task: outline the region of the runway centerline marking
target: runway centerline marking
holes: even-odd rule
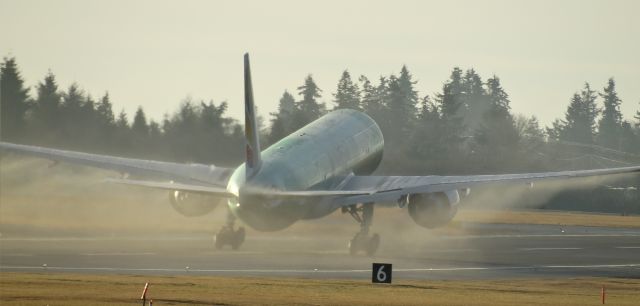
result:
[[[614,247],[617,249],[640,249],[640,246],[621,246],[619,247]]]
[[[519,251],[540,251],[559,250],[581,250],[584,248],[572,247],[539,247],[535,248],[518,248]]]

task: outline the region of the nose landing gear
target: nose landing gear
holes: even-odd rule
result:
[[[356,221],[360,223],[360,231],[349,241],[349,251],[351,255],[355,255],[359,252],[363,252],[369,256],[373,256],[378,249],[380,242],[380,236],[376,233],[369,235],[369,230],[372,222],[374,205],[373,203],[366,203],[359,206],[351,206],[345,209]]]
[[[235,217],[231,212],[228,212],[227,219],[226,223],[214,237],[214,244],[216,249],[222,249],[226,245],[230,245],[233,250],[237,250],[241,246],[245,239],[245,231],[244,227],[240,227],[234,231]]]

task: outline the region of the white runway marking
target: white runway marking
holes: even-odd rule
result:
[[[478,252],[482,250],[477,249],[473,249],[467,248],[465,249],[435,249],[429,250],[426,252],[431,253],[447,253],[466,252]]]
[[[615,248],[620,249],[640,249],[640,246],[623,246],[619,247],[615,247]]]
[[[0,241],[21,241],[28,242],[26,241],[41,242],[52,242],[75,241],[142,241],[209,241],[212,239],[209,237],[184,237],[168,238],[164,237],[160,238],[156,237],[69,237],[49,238],[45,237],[23,238],[8,238],[0,238]]]
[[[370,269],[321,270],[317,269],[203,269],[189,268],[188,270],[183,268],[127,268],[105,267],[62,267],[50,266],[46,267],[40,266],[0,266],[0,270],[48,270],[71,271],[96,271],[119,272],[174,272],[197,273],[229,273],[290,274],[309,274],[318,273],[331,274],[354,273],[371,273]],[[451,272],[474,271],[524,270],[540,270],[563,269],[609,269],[632,268],[640,268],[640,263],[632,264],[606,264],[584,265],[555,265],[521,266],[487,267],[453,267],[431,268],[396,268],[393,272]]]
[[[518,248],[518,250],[523,251],[540,251],[559,250],[580,250],[584,248],[570,247],[539,247],[537,248]]]
[[[200,255],[205,256],[225,255],[229,255],[230,254],[238,256],[239,255],[264,255],[269,253],[262,251],[252,251],[232,250],[216,250],[214,251],[210,251],[199,253]]]
[[[633,232],[629,233],[623,233],[601,234],[524,234],[502,235],[472,235],[453,237],[446,237],[446,239],[452,239],[450,240],[461,239],[484,239],[507,238],[578,238],[582,237],[586,238],[593,237],[640,237],[640,232]]]
[[[87,256],[145,256],[156,255],[156,253],[149,252],[131,253],[119,253],[115,252],[117,253],[83,253],[78,255]]]
[[[99,237],[76,237],[54,238],[0,238],[0,241],[32,241],[36,242],[47,241],[211,241],[210,237],[195,236],[191,237],[160,238],[156,237],[115,237],[111,238]],[[640,231],[629,231],[631,232],[611,233],[574,234],[515,234],[493,235],[465,235],[453,237],[439,237],[445,240],[472,239],[485,239],[508,238],[541,238],[584,237],[640,237]],[[262,241],[270,239],[279,240],[288,240],[292,237],[261,237],[259,238],[248,239],[255,241]],[[310,237],[308,239],[314,239]]]

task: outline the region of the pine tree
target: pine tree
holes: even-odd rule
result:
[[[344,70],[338,84],[337,88],[336,93],[333,94],[334,98],[334,102],[336,103],[335,109],[345,108],[350,109],[361,110],[360,99],[360,91],[357,84],[353,82],[349,73],[348,70]]]
[[[460,119],[461,108],[463,105],[462,70],[456,66],[452,72],[449,81],[443,85],[442,93],[437,95],[436,101],[439,105],[443,118],[450,120],[456,120]]]
[[[465,128],[461,110],[463,103],[462,70],[456,67],[452,72],[449,80],[442,86],[442,92],[436,95],[435,104],[439,112],[440,119],[434,131],[438,136],[431,145],[435,147],[432,150],[439,152],[439,156],[434,157],[442,172],[456,172],[465,166],[453,161],[465,158],[462,146],[464,139]]]
[[[432,102],[429,96],[425,96],[421,102],[417,119],[416,128],[412,136],[412,141],[407,143],[409,151],[413,159],[423,161],[423,170],[435,171],[438,172],[443,169],[439,169],[437,160],[446,156],[446,146],[442,145],[447,141],[441,138],[445,135],[442,132],[444,128],[442,119],[436,104]]]
[[[386,108],[385,101],[387,94],[387,81],[385,77],[380,77],[379,85],[375,86],[366,76],[363,75],[359,77],[360,88],[362,88],[361,93],[361,103],[363,111],[371,117],[383,128],[384,124],[384,120],[386,120]]]
[[[130,153],[132,150],[133,143],[131,130],[126,112],[122,109],[116,120],[115,125],[115,129],[113,141],[117,151],[121,153]]]
[[[487,85],[486,96],[484,99],[488,105],[486,110],[484,112],[481,127],[491,123],[497,130],[493,132],[506,132],[505,129],[514,129],[513,122],[513,118],[510,112],[510,102],[509,97],[500,84],[500,79],[496,76],[494,76],[487,80]]]
[[[81,106],[81,115],[79,125],[82,131],[82,137],[80,140],[82,143],[82,147],[89,149],[93,149],[93,147],[100,143],[95,139],[98,139],[100,135],[99,131],[100,127],[97,115],[95,108],[95,102],[91,96],[92,95],[87,95],[84,102]]]
[[[385,118],[388,123],[385,127],[388,137],[387,138],[392,145],[396,145],[405,141],[409,138],[410,133],[416,120],[417,107],[418,99],[417,92],[414,88],[415,82],[412,77],[406,66],[403,66],[399,78],[392,74],[388,80],[385,108]]]
[[[50,70],[42,82],[37,85],[37,97],[34,104],[33,111],[33,134],[36,135],[45,133],[49,136],[55,138],[60,132],[60,128],[61,124],[60,119],[61,96],[59,92],[58,85],[52,72]]]
[[[149,123],[149,136],[153,141],[153,142],[157,144],[160,140],[162,133],[160,126],[156,121],[152,120]]]
[[[122,129],[125,130],[129,129],[129,125],[128,120],[126,113],[123,108],[119,114],[116,122],[116,126],[118,129]]]
[[[317,86],[311,75],[308,75],[305,80],[304,84],[298,88],[300,97],[302,95],[302,100],[297,103],[297,108],[294,114],[294,129],[298,129],[320,117],[325,111],[325,105],[317,101],[317,98],[320,98],[322,90]]]
[[[639,128],[640,130],[640,110],[639,110],[635,113],[637,114],[633,117],[638,121],[635,124],[636,128]],[[640,101],[639,104],[640,106]]]
[[[273,144],[289,134],[293,131],[293,116],[296,110],[296,106],[294,97],[287,91],[285,91],[280,99],[277,113],[271,113],[272,118],[271,121],[271,130],[268,137],[269,143]]]
[[[359,78],[360,87],[362,88],[361,93],[362,97],[361,99],[361,103],[363,110],[371,116],[375,111],[378,107],[377,106],[376,91],[370,80],[366,76],[362,75]]]
[[[474,69],[468,69],[465,74],[462,83],[464,93],[463,96],[463,106],[461,110],[463,114],[465,126],[472,131],[480,127],[486,112],[492,107],[489,101],[487,100],[485,91],[482,80],[478,74],[476,73]]]
[[[99,122],[103,130],[110,129],[115,126],[115,117],[112,108],[112,106],[108,92],[100,99],[100,101],[96,108],[96,110]]]
[[[485,171],[508,170],[516,160],[515,155],[517,152],[519,139],[514,120],[510,112],[510,101],[508,95],[503,89],[497,76],[494,76],[487,80],[487,89],[481,103],[486,103],[486,109],[483,114],[482,120],[478,125],[475,135],[475,141],[477,148],[477,157],[484,162],[482,163]]]
[[[569,141],[587,144],[593,144],[596,126],[596,118],[600,111],[596,104],[596,93],[591,89],[589,84],[585,82],[585,88],[578,94],[577,92],[573,97],[565,115],[561,130],[559,134],[561,140]]]
[[[510,107],[510,102],[508,94],[505,92],[500,83],[500,79],[494,75],[493,77],[487,80],[487,88],[486,93],[488,97],[488,102],[491,108],[505,115],[505,116],[509,113]]]
[[[624,152],[635,153],[635,154],[640,153],[640,134],[636,134],[633,128],[631,123],[627,121],[622,121],[620,130],[620,134],[618,136],[620,143],[618,149]]]
[[[563,133],[565,126],[565,122],[560,119],[556,119],[552,122],[552,126],[546,128],[546,133],[549,139],[549,140],[560,141],[561,141],[563,137]]]
[[[598,143],[604,146],[612,148],[618,148],[621,144],[622,120],[622,116],[620,109],[621,100],[619,98],[615,88],[615,82],[613,78],[610,78],[607,85],[600,94],[603,99],[604,107],[601,118],[599,122],[598,137]]]
[[[85,116],[85,111],[83,108],[85,101],[85,94],[75,82],[69,86],[67,91],[62,93],[63,100],[61,106],[61,115],[60,119],[62,123],[61,135],[62,141],[66,146],[81,149],[82,147],[82,141],[85,137],[86,126],[85,125],[88,120]]]
[[[0,66],[0,139],[14,141],[23,136],[26,128],[25,115],[29,107],[28,103],[29,99],[28,93],[29,89],[24,86],[24,81],[20,74],[15,58],[4,58],[4,62]]]
[[[142,108],[142,107],[139,106],[135,114],[133,122],[131,128],[136,137],[141,137],[139,138],[147,137],[149,133],[149,126],[147,125],[147,121],[146,116]]]
[[[541,128],[538,120],[535,116],[527,117],[523,115],[519,115],[514,118],[514,123],[518,136],[518,138],[521,143],[521,147],[522,151],[526,154],[530,153],[532,150],[540,146],[544,141],[545,134],[542,128]]]

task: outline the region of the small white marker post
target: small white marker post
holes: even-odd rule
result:
[[[144,287],[142,295],[140,299],[142,300],[142,305],[145,306],[146,306],[146,296],[149,284],[148,282],[147,282]]]

